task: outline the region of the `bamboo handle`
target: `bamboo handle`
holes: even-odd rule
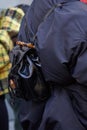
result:
[[[21,46],[25,46],[29,48],[35,48],[35,46],[31,43],[27,43],[19,41],[17,41],[16,44]]]

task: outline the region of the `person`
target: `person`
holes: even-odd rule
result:
[[[23,6],[24,5],[20,5],[20,8],[16,6],[17,7],[11,7],[4,9],[1,10],[0,15],[0,29],[4,31],[2,32],[6,32],[6,35],[7,33],[9,37],[13,44],[13,46],[15,46],[17,38],[17,37],[19,30],[22,19],[24,15],[24,11],[21,9],[23,8],[25,9],[27,5]],[[22,130],[22,128],[18,119],[19,102],[19,100],[17,100],[16,99],[15,104],[13,107],[11,99],[9,95],[8,86],[8,74],[7,75],[5,80],[3,80],[3,86],[5,86],[6,90],[4,90],[8,93],[5,94],[5,98],[6,98],[14,113],[15,120],[14,121],[14,126],[15,130],[20,130],[18,129]],[[6,73],[8,73],[9,73],[10,69],[6,71],[8,72]],[[4,41],[6,40],[4,37]],[[3,62],[4,64],[4,59]],[[5,130],[7,130],[6,128]],[[24,7],[21,7],[22,6]]]
[[[0,129],[7,130],[9,129],[9,125],[8,112],[5,100],[5,96],[8,92],[7,83],[7,79],[9,71],[11,67],[11,65],[9,55],[10,50],[13,48],[13,44],[7,32],[8,31],[2,30],[0,28]]]
[[[22,126],[24,130],[87,130],[87,79],[86,81],[87,73],[87,59],[86,61],[87,53],[87,21],[87,9],[87,5],[83,3],[78,0],[46,0],[48,1],[40,0],[33,0],[33,1],[27,13],[26,13],[24,22],[22,22],[21,27],[19,34],[19,41],[30,42],[34,44],[40,58],[42,70],[45,80],[49,84],[51,88],[51,96],[46,101],[37,103],[31,100],[25,103],[25,105],[20,111],[20,118]]]

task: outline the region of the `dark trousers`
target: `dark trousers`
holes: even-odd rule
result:
[[[8,122],[8,114],[5,102],[5,97],[4,96],[0,96],[0,130],[8,130],[9,129]]]

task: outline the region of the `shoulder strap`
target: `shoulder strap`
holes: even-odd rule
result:
[[[42,20],[38,27],[39,27],[42,22],[47,19],[47,18],[55,9],[55,8],[59,7],[62,8],[63,4],[67,2],[60,2],[62,3],[58,3],[52,6],[52,7],[46,14]],[[26,22],[26,18],[25,21],[25,28],[27,39],[28,39],[29,30]],[[31,40],[33,44],[34,42],[35,41],[37,32],[36,32],[32,38],[29,38],[33,40]]]
[[[57,7],[62,8],[63,4],[67,2],[60,2],[62,3],[58,3],[53,6],[46,14],[42,20],[38,27],[39,27],[42,22],[48,18],[46,17],[49,17],[51,13],[56,9],[54,8],[59,8]],[[35,41],[37,32],[36,33],[33,37],[33,41]]]
[[[43,22],[46,18],[47,19],[48,16],[53,12],[55,8],[60,7],[60,9],[65,2],[61,3],[58,3],[53,6],[46,14],[43,20],[42,20]]]

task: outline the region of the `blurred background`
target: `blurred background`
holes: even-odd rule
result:
[[[31,4],[33,0],[0,0],[0,8],[5,8],[13,6],[20,4],[24,4],[22,3],[26,4],[30,4],[29,5]]]

